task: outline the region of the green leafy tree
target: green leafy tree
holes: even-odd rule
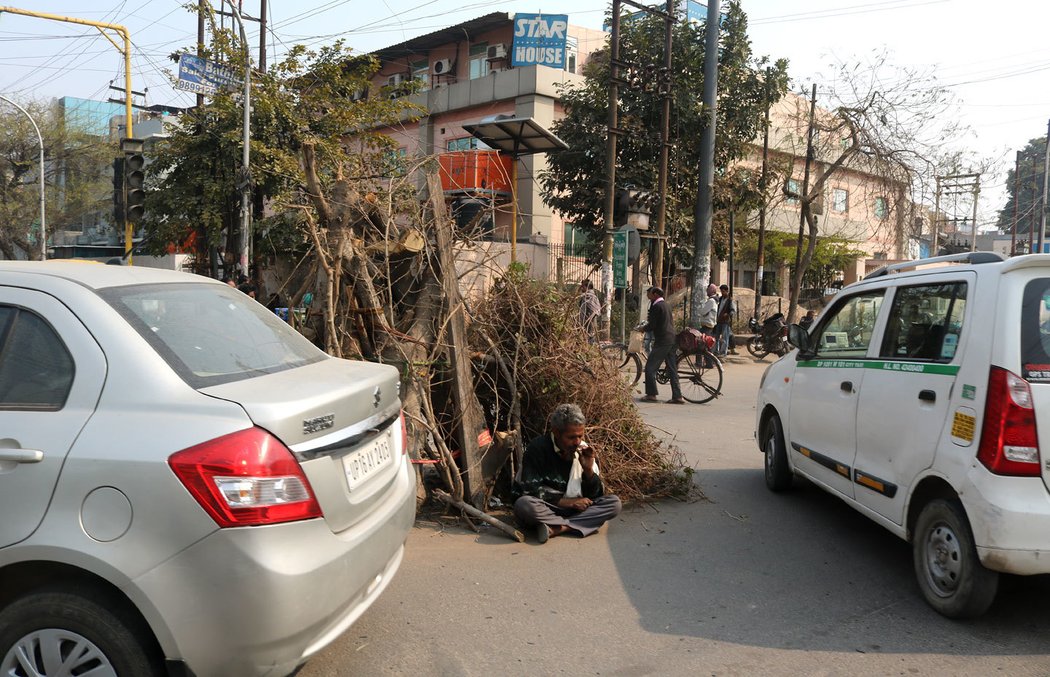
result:
[[[1026,235],[1038,230],[1040,201],[1044,185],[1044,170],[1046,141],[1046,137],[1038,137],[1030,140],[1020,154],[1018,164],[1008,170],[1006,181],[1007,199],[1004,207],[1000,210],[997,225],[1001,232],[1011,232],[1016,214],[1017,233]],[[1018,178],[1017,165],[1021,169]]]
[[[822,236],[817,239],[812,260],[803,277],[803,287],[822,289],[832,287],[839,279],[842,270],[858,259],[866,256],[865,252],[857,248],[853,242],[841,238]],[[765,263],[775,269],[784,264],[793,275],[797,235],[779,231],[767,231],[764,243]],[[757,260],[757,230],[745,229],[737,235],[736,246],[742,260]]]
[[[289,252],[307,247],[302,208],[310,204],[311,196],[306,188],[311,172],[323,188],[336,176],[373,177],[378,184],[398,171],[390,160],[398,145],[390,138],[370,130],[409,119],[417,113],[403,100],[387,96],[355,97],[353,93],[367,89],[380,64],[371,56],[354,54],[342,42],[313,51],[301,45],[293,47],[283,61],[264,74],[252,73],[251,188],[266,198],[267,211],[254,220],[255,253]],[[181,124],[158,146],[149,166],[146,229],[149,250],[158,253],[194,233],[199,254],[214,246],[226,250],[227,266],[232,265],[240,242],[240,195],[243,111],[238,87],[211,96],[204,106],[187,114]],[[230,32],[216,29],[214,41],[203,57],[243,69],[245,56]]]
[[[46,223],[49,240],[56,230],[81,230],[85,225],[97,222],[99,211],[108,212],[111,202],[111,160],[117,148],[106,140],[65,124],[56,106],[35,102],[19,102],[39,126],[44,145],[45,165],[44,171]],[[39,141],[33,126],[24,114],[8,104],[0,102],[0,157],[0,256],[7,259],[40,257]]]
[[[590,258],[599,259],[604,223],[604,200],[607,173],[605,149],[610,74],[608,46],[592,55],[582,72],[588,77],[581,86],[567,88],[561,93],[567,115],[553,124],[553,131],[569,145],[569,150],[548,156],[548,169],[539,176],[544,199],[569,222],[591,234]],[[787,86],[786,61],[754,57],[747,33],[747,18],[737,1],[727,3],[720,41],[718,129],[715,152],[716,176],[716,209],[741,208],[748,203],[739,197],[756,193],[755,176],[729,170],[733,163],[748,155],[749,144],[761,131],[766,98],[765,73],[768,66],[773,100],[781,97]],[[670,237],[669,250],[671,260],[690,261],[692,256],[693,207],[698,184],[699,131],[703,124],[701,103],[704,54],[703,26],[679,21],[674,27],[672,72],[666,75],[672,106],[667,205],[667,232]],[[617,185],[655,191],[658,185],[661,110],[660,73],[649,64],[662,61],[664,46],[664,24],[662,18],[645,15],[622,21],[620,59],[634,65],[625,73],[630,85],[620,89],[620,127],[624,132],[618,142]],[[718,219],[723,227],[716,229],[716,251],[725,251],[724,218]]]

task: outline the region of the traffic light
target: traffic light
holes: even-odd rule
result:
[[[132,223],[137,224],[141,222],[144,211],[145,194],[144,187],[144,156],[139,152],[125,153],[124,164],[125,200],[125,212],[127,220]]]
[[[113,162],[113,211],[112,213],[114,225],[123,225],[125,218],[125,198],[124,194],[125,166],[125,159],[122,157],[116,157]]]

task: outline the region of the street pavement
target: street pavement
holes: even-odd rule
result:
[[[645,420],[684,452],[707,499],[632,507],[594,536],[584,539],[559,537],[540,547],[532,536],[522,545],[489,528],[478,534],[448,522],[418,522],[410,536],[402,569],[380,599],[349,631],[303,667],[299,677],[330,675],[987,675],[1050,675],[1050,577],[1007,578],[991,611],[979,620],[964,622],[946,620],[925,605],[914,581],[909,546],[831,497],[805,484],[782,496],[767,492],[762,480],[762,458],[753,439],[755,394],[763,370],[772,358],[757,362],[746,355],[728,359],[722,398],[705,405],[638,404]]]

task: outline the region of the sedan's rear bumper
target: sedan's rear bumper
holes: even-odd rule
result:
[[[374,601],[390,581],[402,559],[404,542],[414,521],[415,487],[410,464],[402,457],[395,482],[370,514],[344,531],[334,534],[323,519],[262,527],[220,529],[135,581],[145,596],[153,601],[157,616],[146,620],[163,625],[168,632],[157,632],[158,637],[170,636],[175,646],[164,646],[167,659],[180,660],[196,675],[285,675],[343,633]]]

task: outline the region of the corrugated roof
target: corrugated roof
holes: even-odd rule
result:
[[[504,12],[494,12],[468,21],[408,40],[392,46],[377,50],[372,54],[383,61],[425,54],[430,50],[441,45],[463,41],[471,41],[478,35],[512,22],[511,14]]]

